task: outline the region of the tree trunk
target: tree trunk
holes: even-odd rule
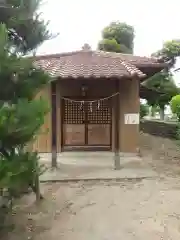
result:
[[[160,120],[164,121],[164,107],[163,105],[160,109]]]
[[[151,106],[151,117],[155,117],[155,107],[153,106]]]
[[[41,195],[40,188],[40,184],[38,172],[36,172],[35,181],[36,182],[32,183],[29,184],[33,191],[36,195],[36,200],[37,204],[42,198],[43,200],[43,196]],[[38,167],[38,162],[36,162],[35,170],[36,169],[37,171]]]
[[[35,182],[35,184],[30,183],[29,185],[33,191],[36,195],[36,201],[38,202],[43,199],[43,197],[41,193],[40,192],[39,175],[38,177],[37,175]]]

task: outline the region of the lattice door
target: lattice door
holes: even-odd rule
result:
[[[63,102],[64,109],[63,114],[63,141],[64,145],[85,145],[85,112],[83,107],[81,110],[81,107],[79,103],[67,101],[65,99]]]
[[[97,102],[90,104],[85,102],[82,106],[80,103],[66,101],[66,100],[62,102],[64,107],[63,116],[63,139],[64,145],[71,145],[78,146],[82,145],[91,146],[110,146],[111,142],[111,123],[112,119],[111,108],[111,103],[109,100],[100,102],[99,105]]]
[[[106,101],[99,102],[99,104],[96,102],[92,104],[92,106],[89,105],[88,107],[87,116],[87,137],[88,145],[111,146],[111,123],[112,119],[111,106],[111,102],[110,100],[106,100]]]

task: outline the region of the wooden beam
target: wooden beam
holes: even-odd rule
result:
[[[120,98],[118,93],[115,98],[115,112],[114,110],[115,115],[114,124],[115,124],[114,128],[115,128],[114,134],[115,138],[114,145],[115,143],[114,152],[114,168],[115,170],[119,170],[120,168],[120,138],[119,133],[120,135],[120,121],[119,123],[120,117]],[[116,83],[116,92],[119,92],[119,80],[117,80]]]
[[[52,121],[51,119],[52,127],[52,137],[51,141],[52,147],[52,163],[51,161],[52,168],[57,168],[57,127],[56,120],[57,111],[56,92],[56,81],[53,81],[51,84],[51,107]]]

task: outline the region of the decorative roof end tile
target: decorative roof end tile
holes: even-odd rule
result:
[[[85,43],[82,48],[83,51],[91,51],[91,46],[89,44]]]

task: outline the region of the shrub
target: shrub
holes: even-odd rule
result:
[[[180,122],[180,95],[177,95],[175,96],[171,99],[170,106],[173,113],[176,114],[177,117],[179,122]]]

